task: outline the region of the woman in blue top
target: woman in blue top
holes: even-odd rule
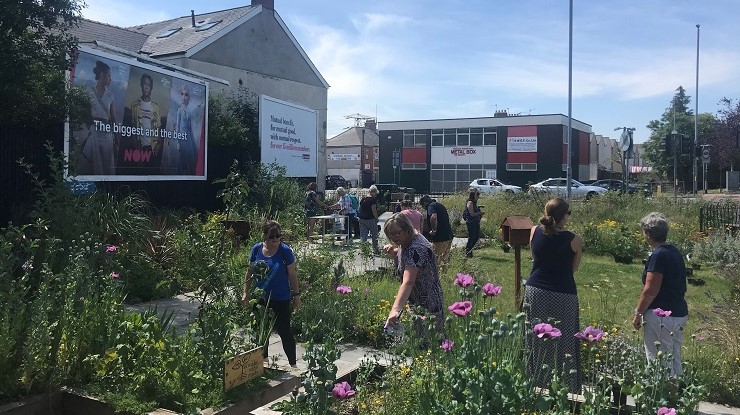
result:
[[[282,241],[281,229],[279,223],[271,220],[266,222],[262,229],[263,241],[256,244],[251,249],[249,258],[250,264],[246,272],[244,289],[242,299],[244,305],[248,305],[253,279],[256,287],[264,290],[264,296],[262,300],[276,315],[275,327],[281,339],[285,353],[291,367],[296,367],[296,343],[291,328],[291,303],[296,309],[301,307],[300,291],[298,284],[296,262],[292,249]],[[263,356],[268,357],[268,347],[264,345]]]
[[[686,272],[683,257],[676,247],[666,242],[669,229],[668,221],[662,213],[652,211],[639,222],[645,238],[653,250],[646,263],[642,276],[644,287],[637,302],[632,322],[635,329],[640,329],[644,324],[644,343],[648,360],[656,359],[659,348],[665,355],[672,354],[672,359],[667,362],[673,376],[682,375],[681,354],[682,333],[688,318],[688,308],[685,298],[686,288]]]
[[[524,300],[529,306],[526,310],[528,321],[533,325],[541,322],[553,324],[560,330],[562,335],[557,342],[545,342],[538,338],[527,337],[531,353],[528,369],[530,376],[536,376],[537,386],[548,387],[551,377],[541,369],[543,363],[553,367],[566,378],[570,392],[581,394],[581,378],[578,339],[574,337],[579,330],[579,307],[574,275],[580,265],[582,254],[582,237],[564,229],[571,213],[567,202],[560,198],[553,198],[547,202],[544,214],[540,220],[541,225],[531,228],[530,241],[533,263],[532,271],[526,282]]]

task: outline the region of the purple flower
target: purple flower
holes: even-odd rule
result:
[[[657,415],[676,415],[676,409],[672,408],[664,407],[658,408]]]
[[[118,249],[118,247],[114,245],[108,245],[106,248],[106,253],[116,253]]]
[[[440,347],[442,349],[446,351],[449,351],[453,349],[454,345],[454,341],[447,339],[445,339],[442,343]]]
[[[461,302],[456,302],[449,306],[448,310],[455,314],[459,316],[466,316],[472,309],[472,301],[463,301]]]
[[[120,278],[120,274],[116,272],[112,272],[111,274],[111,278],[114,279],[118,279]]]
[[[576,333],[575,336],[576,338],[592,343],[596,342],[602,339],[605,333],[601,330],[597,328],[591,327],[593,326],[588,326],[581,332]]]
[[[482,290],[486,296],[496,296],[500,294],[502,289],[502,286],[498,286],[494,285],[491,283],[486,283],[482,288]]]
[[[540,338],[555,338],[561,336],[561,331],[549,324],[545,323],[540,323],[535,325],[533,329],[534,334],[535,334]]]
[[[672,311],[666,310],[662,310],[661,308],[657,308],[653,310],[653,314],[659,317],[667,317],[671,315],[672,313]]]
[[[333,396],[339,399],[344,399],[354,395],[356,391],[352,389],[351,385],[348,382],[344,381],[343,382],[335,384],[332,392]]]
[[[336,291],[341,294],[347,294],[352,292],[352,288],[349,286],[341,285],[336,288]]]
[[[468,274],[466,274],[458,273],[456,279],[452,282],[456,285],[458,285],[462,287],[467,287],[473,284],[474,280],[472,276]]]

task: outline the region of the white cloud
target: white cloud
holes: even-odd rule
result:
[[[87,3],[86,7],[82,10],[82,14],[85,18],[122,27],[129,27],[138,24],[149,23],[168,19],[173,17],[162,10],[158,10],[154,7],[148,7],[143,11],[140,5],[129,2],[113,0],[94,0]]]

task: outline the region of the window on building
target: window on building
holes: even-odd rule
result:
[[[535,163],[507,163],[506,166],[507,171],[537,171],[537,164]]]
[[[401,169],[404,170],[426,170],[428,164],[424,163],[407,163],[401,165]]]
[[[497,134],[494,128],[486,128],[485,130],[484,128],[483,141],[483,145],[486,146],[493,146],[497,145]]]
[[[429,139],[428,130],[404,130],[403,135],[403,147],[427,147]]]
[[[432,147],[442,147],[444,144],[444,134],[442,129],[436,129],[431,131],[431,143]]]
[[[159,38],[166,38],[171,36],[176,33],[182,29],[182,27],[177,27],[179,28],[174,28],[168,29],[162,34],[156,37]]]
[[[220,19],[219,21],[215,21],[209,22],[207,21],[197,27],[196,32],[199,32],[206,31],[221,23]]]

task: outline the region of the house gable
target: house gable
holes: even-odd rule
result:
[[[197,47],[194,53],[187,53],[190,59],[212,63],[218,65],[239,69],[324,88],[329,86],[316,69],[274,11],[263,9],[262,12],[250,18],[237,27],[214,40],[204,47]]]

